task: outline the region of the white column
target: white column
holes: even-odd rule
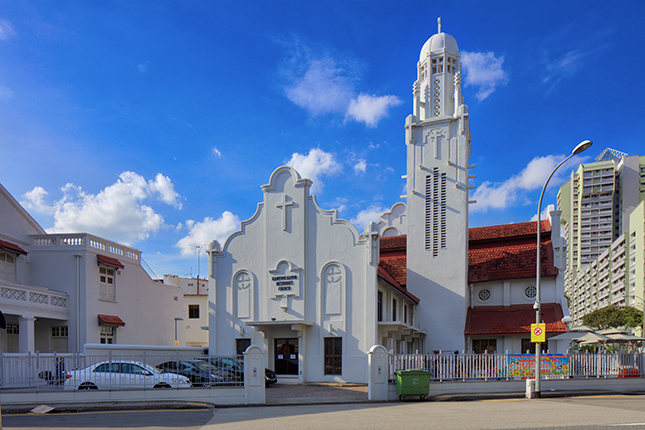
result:
[[[35,352],[35,334],[34,327],[35,317],[18,316],[19,328],[19,353]]]
[[[264,354],[260,347],[251,344],[244,353],[244,382],[245,404],[262,404],[266,403],[265,383],[265,377]]]
[[[369,371],[368,390],[368,400],[373,401],[388,401],[388,392],[389,386],[388,382],[389,366],[389,355],[385,347],[378,345],[373,345],[368,352],[368,367]]]

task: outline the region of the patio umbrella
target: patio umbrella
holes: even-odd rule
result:
[[[573,340],[581,342],[589,342],[587,341],[596,342],[603,342],[612,339],[605,335],[600,334],[592,332],[582,331],[571,331],[550,338],[547,340]]]
[[[595,331],[592,327],[582,324],[571,328],[570,331],[583,332],[593,332]]]
[[[628,332],[624,330],[616,328],[606,328],[608,329],[603,329],[596,332],[604,335],[617,334],[628,334]]]
[[[645,338],[626,333],[609,333],[605,335],[609,337],[614,341],[623,342],[630,342],[645,341]]]
[[[586,332],[581,337],[574,339],[582,344],[591,344],[604,343],[613,339],[608,336],[602,334],[591,332]]]

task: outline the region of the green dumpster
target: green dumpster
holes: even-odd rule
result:
[[[418,396],[423,400],[429,395],[429,387],[431,372],[426,370],[416,369],[410,369],[408,370],[400,370],[395,372],[396,378],[396,384],[397,394],[401,400],[403,396]]]

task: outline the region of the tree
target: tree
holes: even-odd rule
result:
[[[610,305],[610,306],[596,310],[588,314],[583,316],[583,324],[593,327],[597,329],[616,328],[622,327],[629,328],[640,327],[642,324],[642,314],[640,310],[632,307],[621,307],[614,305]]]

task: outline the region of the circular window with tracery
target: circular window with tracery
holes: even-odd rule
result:
[[[536,296],[537,291],[536,286],[531,284],[531,285],[526,286],[524,290],[524,294],[526,298],[531,299],[535,298]]]
[[[491,296],[491,291],[485,287],[478,292],[478,297],[479,301],[484,302],[486,302],[490,300]]]

